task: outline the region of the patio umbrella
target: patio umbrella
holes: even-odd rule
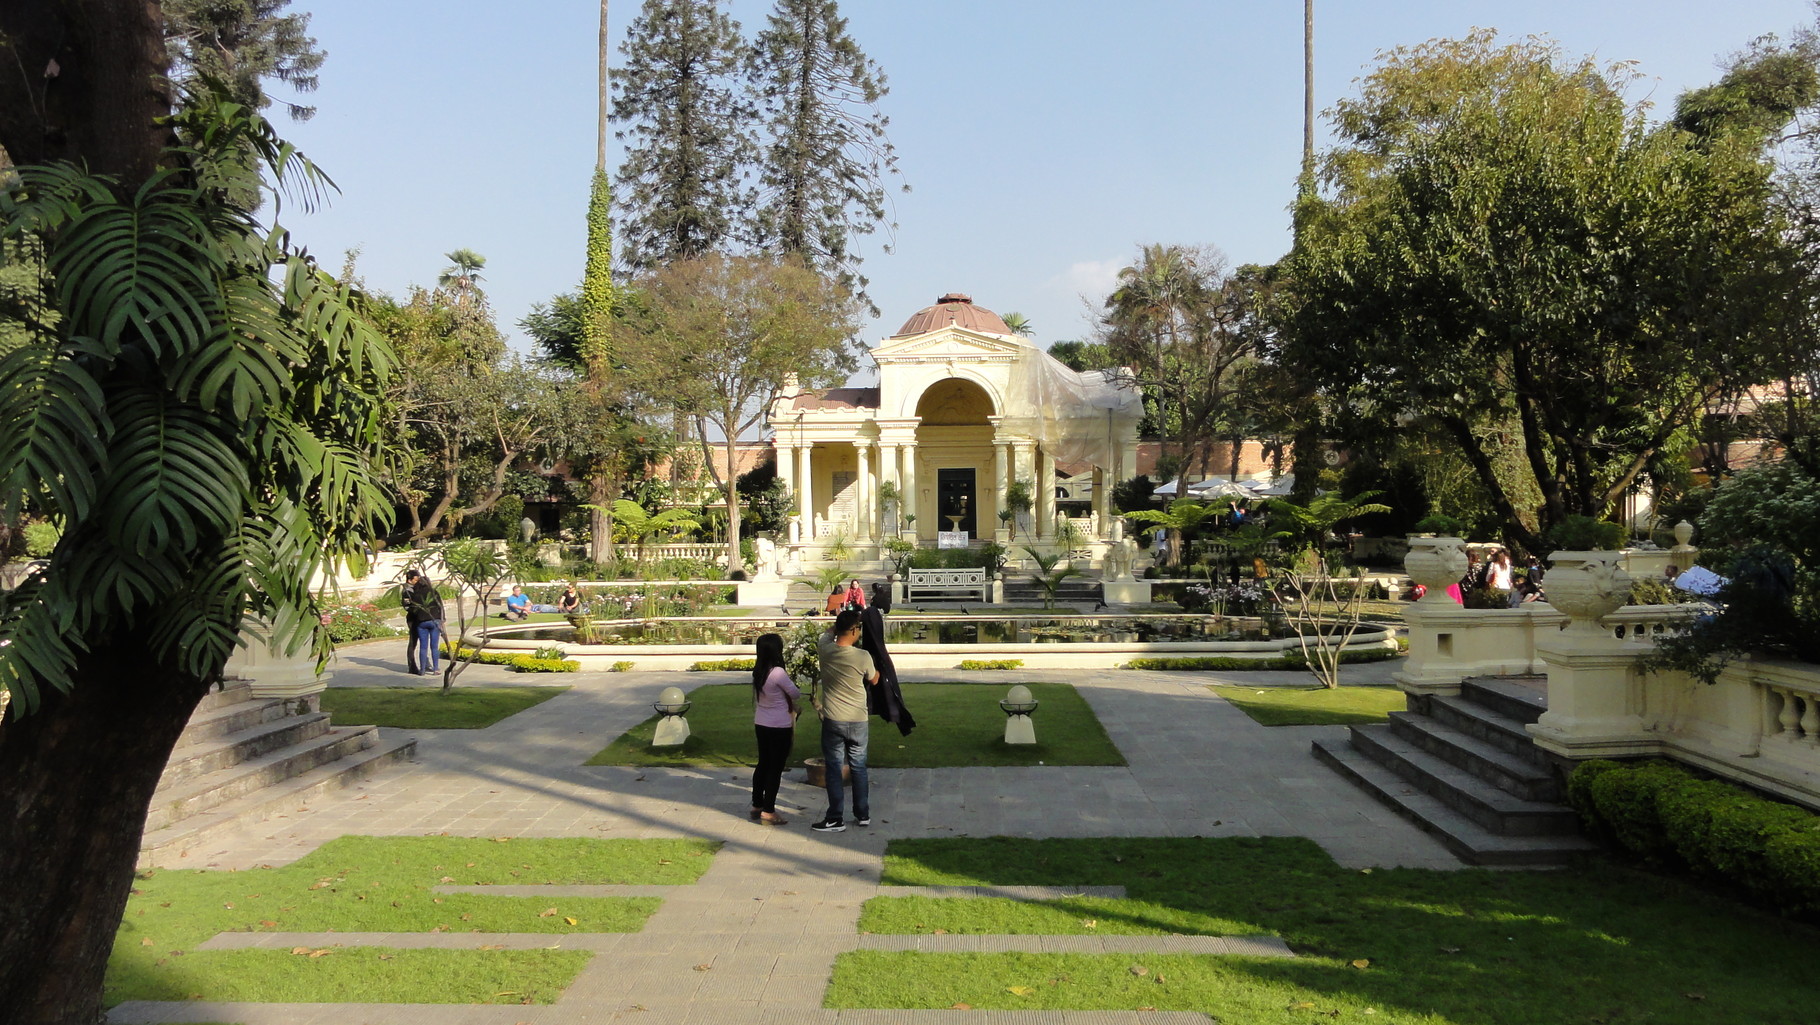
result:
[[[1212,480],[1189,488],[1190,492],[1199,497],[1212,500],[1236,500],[1249,501],[1258,498],[1260,493],[1248,487],[1230,480]]]
[[[1688,570],[1675,579],[1674,586],[1681,590],[1704,597],[1716,594],[1727,583],[1726,579],[1706,568],[1697,566]]]

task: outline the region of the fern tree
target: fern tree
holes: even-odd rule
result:
[[[66,524],[45,571],[0,598],[0,685],[11,697],[0,731],[0,866],[0,1007],[8,1021],[92,1023],[101,1017],[102,973],[125,905],[146,810],[175,740],[245,632],[263,633],[280,650],[329,650],[309,589],[325,562],[356,559],[391,511],[371,467],[378,455],[380,393],[392,369],[392,352],[351,309],[356,297],[231,198],[252,154],[283,192],[312,200],[328,182],[250,109],[201,95],[166,120],[145,100],[158,31],[119,4],[7,4],[0,25],[35,68],[47,60],[37,28],[65,17],[73,35],[57,44],[87,55],[55,107],[68,128],[53,138],[21,125],[14,86],[0,85],[0,142],[21,163],[0,194],[0,236],[42,247],[41,271],[53,310],[10,326],[28,338],[0,359],[0,508],[10,513],[30,501]],[[118,53],[119,39],[135,39],[150,50]],[[112,79],[112,59],[134,74]]]

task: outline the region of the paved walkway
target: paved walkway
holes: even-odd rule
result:
[[[1152,1012],[827,1011],[820,1006],[836,954],[854,949],[1186,952],[1294,956],[1275,937],[862,937],[855,926],[862,902],[885,891],[878,883],[883,847],[892,838],[931,836],[1308,836],[1344,866],[1460,867],[1450,852],[1313,761],[1309,740],[1342,732],[1341,727],[1263,728],[1206,689],[1210,681],[1280,686],[1289,675],[1107,671],[1020,671],[1018,679],[1063,681],[1079,688],[1129,762],[1129,766],[873,770],[873,827],[819,835],[806,828],[825,809],[821,791],[787,773],[778,807],[794,821],[782,829],[750,823],[748,771],[585,767],[579,764],[643,718],[662,687],[734,678],[734,674],[579,674],[561,679],[574,689],[483,731],[421,731],[417,761],[190,854],[194,867],[243,868],[291,861],[344,834],[564,837],[702,837],[726,842],[707,873],[694,885],[663,888],[664,903],[640,933],[561,937],[562,946],[600,952],[556,1004],[542,1007],[441,1005],[121,1004],[109,1018],[116,1024],[215,1021],[257,1025],[330,1023],[492,1025],[630,1021],[653,1025],[739,1025],[776,1022],[862,1025],[1159,1025],[1209,1021],[1206,1015]],[[223,934],[210,947],[378,942],[398,946],[549,946],[552,937],[434,934]],[[389,646],[344,652],[334,684],[394,686],[423,682],[396,669]],[[458,685],[553,682],[475,666]],[[905,678],[1009,681],[1011,674],[940,672]],[[1388,665],[1348,667],[1348,682],[1384,682]],[[890,727],[875,723],[873,744],[890,743]]]

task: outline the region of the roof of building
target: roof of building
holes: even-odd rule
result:
[[[804,392],[791,399],[789,408],[795,410],[876,409],[880,404],[880,389],[876,387],[866,388],[834,388],[819,392]]]
[[[918,311],[907,320],[893,338],[913,336],[953,325],[978,332],[1011,336],[1011,331],[1000,316],[992,311],[973,304],[970,296],[958,293],[948,293],[940,297],[935,304]]]

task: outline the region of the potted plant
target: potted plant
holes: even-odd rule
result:
[[[1626,604],[1632,580],[1621,564],[1621,553],[1616,550],[1625,535],[1621,525],[1587,516],[1568,516],[1549,529],[1545,537],[1560,547],[1549,556],[1550,570],[1547,576],[1547,602],[1571,618],[1570,628],[1580,632],[1599,631],[1602,618]]]

